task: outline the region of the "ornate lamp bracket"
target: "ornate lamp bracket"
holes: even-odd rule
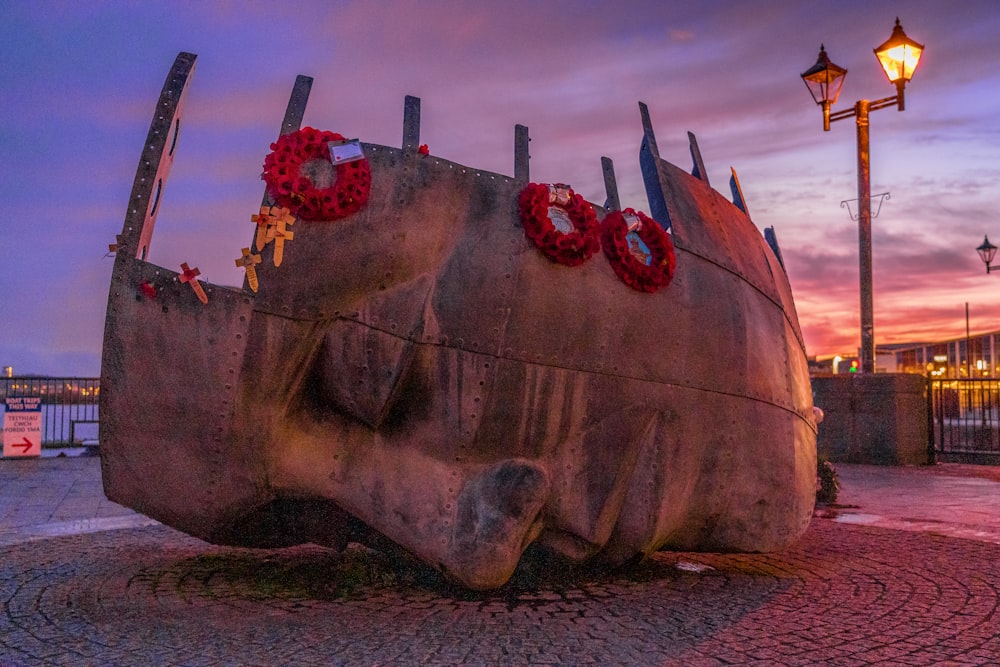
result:
[[[886,200],[892,199],[889,192],[876,194],[871,196],[872,200],[878,199],[878,205],[874,210],[871,215],[872,218],[877,218],[879,214],[882,204]],[[851,208],[851,202],[855,202],[860,201],[857,199],[840,201],[841,208],[847,208],[852,221],[857,221],[859,213],[853,212]]]

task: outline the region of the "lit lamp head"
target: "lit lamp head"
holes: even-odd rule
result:
[[[893,30],[889,39],[873,50],[890,82],[896,85],[898,98],[898,111],[904,111],[904,89],[906,84],[912,77],[919,63],[924,46],[911,39],[905,34],[897,16]]]
[[[990,264],[994,257],[998,249],[998,248],[990,243],[987,236],[984,235],[984,242],[975,249],[986,266],[987,274],[992,270]]]
[[[801,74],[802,78],[815,102],[823,107],[824,125],[824,131],[830,131],[830,109],[839,96],[847,70],[832,63],[827,54],[822,44],[817,61],[813,66]]]

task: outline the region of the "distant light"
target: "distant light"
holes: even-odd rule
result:
[[[987,267],[987,271],[989,272],[989,266],[995,255],[998,248],[989,242],[987,235],[984,235],[984,242],[976,248],[976,250],[980,257]]]

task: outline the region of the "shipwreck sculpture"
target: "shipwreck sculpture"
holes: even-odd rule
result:
[[[267,547],[313,542],[341,549],[350,541],[391,540],[467,587],[485,589],[505,583],[532,542],[576,562],[590,559],[614,566],[661,549],[767,551],[790,544],[808,527],[815,495],[815,432],[805,352],[787,279],[779,258],[751,222],[735,185],[735,205],[710,188],[693,136],[694,175],[661,159],[644,106],[641,160],[653,219],[669,228],[675,255],[672,282],[650,294],[626,285],[600,253],[572,268],[549,260],[525,236],[517,201],[528,184],[527,129],[516,127],[514,178],[466,167],[428,154],[419,145],[419,100],[407,97],[402,149],[363,143],[371,180],[363,207],[336,220],[295,220],[276,267],[276,242],[242,255],[249,276],[242,290],[201,283],[189,266],[180,274],[145,261],[174,150],[195,55],[180,54],[164,86],[146,142],[117,249],[106,320],[101,395],[101,459],[107,497],[212,543]],[[298,78],[281,133],[298,131],[311,79]],[[608,203],[593,208],[599,220],[618,209],[612,165],[605,159]]]

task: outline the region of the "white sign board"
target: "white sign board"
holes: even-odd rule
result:
[[[36,457],[41,455],[41,426],[42,418],[40,397],[6,397],[5,402],[3,441],[3,457]]]

